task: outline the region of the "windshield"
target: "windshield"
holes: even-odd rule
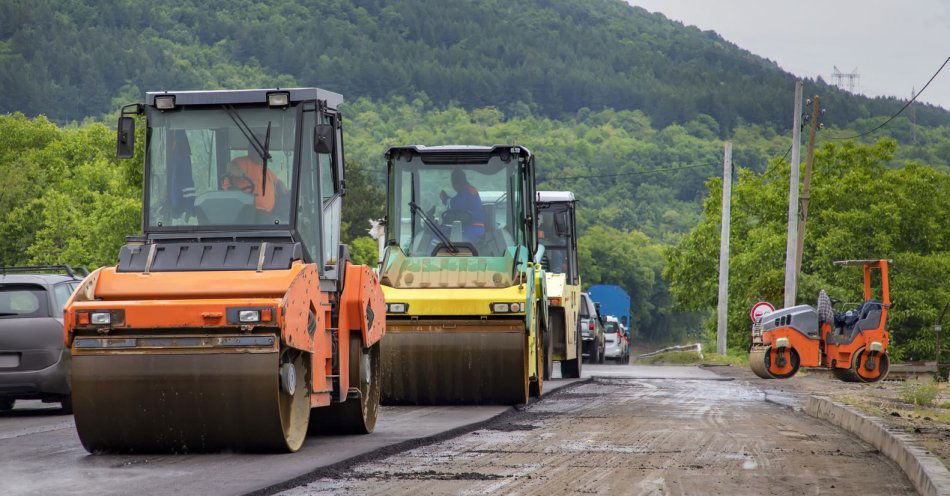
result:
[[[545,246],[544,258],[542,262],[547,270],[554,273],[567,274],[571,273],[571,258],[568,250],[571,245],[568,213],[565,209],[539,208],[539,219],[538,234],[539,242]]]
[[[511,160],[506,163],[496,156],[485,163],[471,164],[424,163],[417,155],[410,160],[400,157],[394,161],[391,175],[390,238],[395,240],[406,255],[412,257],[424,257],[444,255],[459,255],[485,257],[501,257],[523,244],[524,220],[518,160]]]
[[[290,189],[293,183],[293,164],[296,145],[297,110],[295,105],[287,109],[251,107],[195,108],[184,107],[174,111],[162,112],[149,108],[148,179],[148,225],[152,227],[205,226],[259,226],[290,225],[291,201]],[[265,173],[261,150],[266,146],[270,150]]]
[[[49,316],[46,290],[40,286],[30,285],[6,285],[0,289],[0,318],[16,318],[47,317]]]

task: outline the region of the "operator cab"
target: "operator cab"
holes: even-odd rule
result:
[[[534,178],[533,156],[526,148],[512,145],[480,146],[411,146],[390,148],[386,153],[389,183],[386,243],[387,247],[382,266],[382,282],[395,287],[427,287],[430,283],[422,273],[453,272],[460,276],[438,284],[442,287],[506,287],[512,285],[517,266],[534,258],[537,247],[537,239],[533,221],[536,217]]]
[[[569,191],[541,191],[537,193],[538,203],[538,231],[539,243],[543,244],[545,248],[542,264],[546,272],[565,274],[567,279],[567,284],[579,285],[575,220],[575,209],[576,201],[573,193]]]
[[[343,190],[342,130],[337,109],[342,100],[341,95],[315,88],[209,91],[147,92],[146,103],[124,106],[119,125],[118,153],[121,159],[132,156],[134,149],[134,115],[144,115],[147,127],[145,149],[145,195],[142,236],[130,238],[120,253],[119,271],[138,271],[288,269],[294,260],[318,264],[322,275],[335,280],[340,256],[339,229]]]

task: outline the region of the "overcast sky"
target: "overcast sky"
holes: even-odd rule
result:
[[[821,76],[830,84],[834,65],[847,74],[856,68],[861,80],[854,91],[873,96],[896,96],[909,99],[913,87],[920,89],[950,54],[950,0],[800,0],[795,2],[768,0],[626,0],[631,4],[701,29],[715,31],[726,39],[751,52],[772,60],[791,73],[812,78]],[[918,99],[950,109],[950,63]]]

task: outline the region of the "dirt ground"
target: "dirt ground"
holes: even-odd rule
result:
[[[412,495],[447,494],[511,494],[552,496],[564,494],[715,495],[864,494],[915,494],[899,468],[875,450],[829,424],[766,401],[762,392],[748,384],[689,367],[669,368],[697,370],[696,378],[665,379],[661,367],[650,367],[652,375],[634,373],[622,378],[601,378],[567,387],[520,411],[505,414],[483,428],[461,436],[382,458],[313,474],[312,482],[282,493],[289,495],[356,494]]]
[[[901,381],[886,381],[874,384],[847,383],[836,380],[830,373],[819,370],[803,370],[789,380],[767,380],[756,377],[747,367],[728,367],[710,367],[716,373],[741,380],[767,391],[776,391],[796,395],[817,394],[827,396],[879,418],[891,428],[909,433],[924,447],[936,455],[950,469],[950,385],[943,383],[939,385],[939,393],[932,407],[921,407],[905,401],[904,392],[908,385]]]

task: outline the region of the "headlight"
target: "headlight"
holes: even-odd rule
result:
[[[253,323],[260,322],[260,310],[241,310],[239,313],[239,321],[243,323]]]
[[[110,312],[92,312],[90,315],[90,323],[94,325],[109,325],[112,321],[112,317]]]
[[[490,305],[492,313],[518,313],[524,311],[524,304],[517,302],[510,303],[493,303]]]
[[[387,313],[398,314],[406,313],[408,310],[408,303],[387,303]]]
[[[267,94],[267,102],[269,106],[274,107],[284,107],[289,105],[289,92],[272,92]]]
[[[156,96],[154,99],[154,104],[157,109],[164,110],[171,109],[175,108],[175,95],[163,95],[161,96]]]

